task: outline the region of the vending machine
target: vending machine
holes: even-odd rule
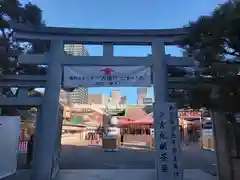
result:
[[[20,122],[21,120],[19,116],[0,116],[0,179],[6,177],[15,173],[17,168],[18,152],[18,148],[20,132]]]

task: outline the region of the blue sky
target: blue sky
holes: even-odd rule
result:
[[[31,2],[38,5],[43,11],[43,17],[48,26],[90,28],[126,29],[154,29],[175,28],[182,27],[190,21],[196,20],[201,15],[207,15],[219,4],[223,3],[225,0],[202,0],[200,1],[192,0],[118,0],[41,0],[32,0]],[[89,88],[89,93],[104,93],[108,95],[112,89],[120,89],[122,94],[128,97],[128,103],[136,103],[136,88],[123,88]],[[125,47],[119,48],[120,47],[114,49],[115,55],[130,56],[145,56],[151,52],[149,47],[145,47],[140,48],[138,47],[129,48]],[[175,47],[166,47],[166,53],[177,56],[181,56],[181,50]],[[90,55],[98,55],[102,54],[102,49],[97,46],[92,47],[88,47]],[[153,92],[152,88],[149,88],[149,96],[153,98]],[[23,4],[24,3],[29,1],[22,0]]]

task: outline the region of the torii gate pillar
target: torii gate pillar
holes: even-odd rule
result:
[[[63,57],[63,42],[59,40],[51,41],[50,58],[48,68],[48,77],[45,91],[41,107],[40,115],[39,119],[36,123],[36,127],[35,144],[34,150],[32,174],[31,179],[36,180],[51,179],[52,174],[53,160],[54,154],[56,150],[56,143],[57,139],[56,138],[59,130],[59,116],[58,118],[59,110],[59,97],[61,88],[61,84],[62,70],[61,63],[59,63]]]

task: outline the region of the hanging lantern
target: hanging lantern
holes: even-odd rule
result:
[[[119,121],[119,119],[117,117],[113,116],[110,121],[111,125],[118,125]]]

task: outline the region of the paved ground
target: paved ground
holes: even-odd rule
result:
[[[86,143],[81,143],[75,140],[68,139],[63,142],[60,166],[61,169],[155,169],[155,160],[154,162],[155,155],[155,150],[144,149],[128,146],[124,148],[121,148],[119,152],[104,152],[100,146],[87,146]],[[199,169],[212,174],[215,174],[215,166],[212,165],[215,164],[215,153],[210,151],[201,150],[198,144],[191,144],[193,145],[186,146],[182,148],[182,164],[184,169]],[[27,168],[24,164],[20,163],[19,168]],[[22,163],[24,157],[20,157]]]
[[[61,170],[55,180],[123,180],[121,179],[128,180],[157,180],[156,175],[156,171],[152,169],[148,169],[126,170],[121,170],[117,169],[117,170],[110,169],[106,170],[92,169],[90,170]],[[202,170],[185,170],[184,173],[184,180],[217,180],[217,178],[201,171]],[[20,170],[22,171],[19,171],[14,175],[10,177],[5,178],[2,180],[30,180],[30,175],[29,171],[24,170]]]

